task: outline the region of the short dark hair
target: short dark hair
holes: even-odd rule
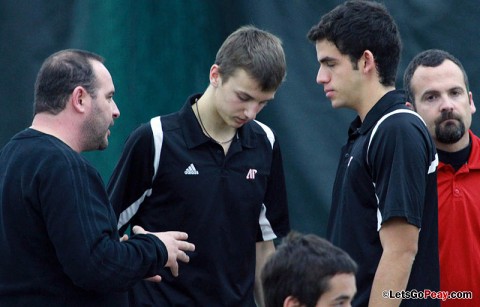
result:
[[[215,62],[219,67],[219,71],[224,82],[227,82],[230,77],[235,73],[238,68],[242,68],[253,78],[258,82],[263,92],[266,91],[276,90],[280,85],[284,79],[286,74],[286,63],[285,56],[281,41],[278,37],[268,32],[259,29],[253,26],[243,26],[228,36],[218,51],[216,57]]]
[[[383,4],[371,1],[357,0],[351,0],[339,5],[331,11],[323,16],[318,24],[312,27],[307,35],[308,39],[314,42],[325,40],[333,43],[338,49],[341,54],[348,55],[356,70],[357,68],[356,64],[365,50],[369,50],[373,53],[381,84],[385,86],[393,86],[395,83],[402,45],[398,28],[393,18],[389,13]]]
[[[415,105],[415,100],[412,86],[411,81],[415,72],[419,66],[432,67],[437,67],[441,65],[445,60],[450,60],[460,68],[463,74],[464,78],[465,85],[468,93],[469,89],[469,83],[467,74],[463,66],[459,60],[451,54],[446,51],[437,49],[430,49],[421,52],[414,57],[408,65],[404,73],[403,81],[404,87],[408,101]]]
[[[261,273],[261,277],[266,307],[271,307],[282,306],[285,299],[289,296],[293,296],[302,304],[309,306],[315,306],[317,301],[328,290],[330,278],[339,273],[356,274],[357,269],[357,265],[347,253],[324,239],[312,234],[302,235],[293,231],[286,238],[273,255],[266,263]]]
[[[90,60],[95,60],[103,63],[104,59],[100,56],[91,52],[75,49],[67,49],[55,53],[48,57],[43,63],[37,76],[35,84],[34,115],[38,113],[45,112],[53,114],[57,114],[65,108],[66,102],[75,88],[81,85],[94,99],[96,96],[96,77]]]

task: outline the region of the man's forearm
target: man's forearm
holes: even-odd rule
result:
[[[384,296],[390,289],[394,292],[405,290],[408,282],[415,255],[411,253],[407,252],[402,253],[398,252],[384,252],[377,268],[372,286],[372,290],[370,296],[369,307],[375,307],[380,306],[384,307],[395,306],[399,306],[401,302],[401,299],[394,299]]]

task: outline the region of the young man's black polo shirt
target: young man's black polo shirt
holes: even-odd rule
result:
[[[332,204],[327,233],[327,237],[336,245],[347,251],[360,264],[357,276],[357,294],[354,302],[354,306],[367,306],[373,280],[382,252],[378,231],[383,223],[394,217],[402,217],[420,229],[418,251],[411,272],[407,290],[439,290],[438,233],[438,224],[436,168],[438,161],[434,144],[423,121],[417,114],[405,107],[405,98],[402,91],[393,91],[386,94],[369,112],[362,123],[358,116],[351,124],[347,143],[342,150],[333,191]],[[438,306],[438,300],[427,301],[419,299],[406,301],[402,305],[415,306]]]
[[[140,225],[149,231],[186,231],[197,249],[190,254],[190,263],[180,265],[180,277],[174,278],[167,269],[162,275],[162,283],[143,282],[134,289],[135,301],[138,305],[153,296],[156,305],[165,306],[254,306],[253,295],[253,286],[255,270],[255,242],[269,240],[288,234],[289,226],[285,183],[280,150],[274,134],[267,126],[255,121],[248,123],[239,129],[226,155],[222,147],[204,135],[190,105],[201,95],[191,96],[180,111],[170,115],[154,118],[134,131],[127,141],[124,152],[110,181],[108,188],[114,208],[119,218],[119,228],[125,229],[127,225]]]

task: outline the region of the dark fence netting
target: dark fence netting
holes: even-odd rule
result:
[[[125,140],[132,130],[152,117],[176,111],[191,93],[204,90],[208,84],[208,72],[218,48],[226,36],[240,25],[252,24],[278,35],[283,41],[287,57],[288,76],[272,102],[257,118],[275,129],[282,147],[288,189],[292,227],[299,231],[324,235],[339,151],[345,140],[347,128],[355,113],[349,110],[333,110],[321,87],[314,82],[318,67],[314,46],[306,38],[306,34],[322,15],[343,1],[314,0],[308,1],[267,0],[231,1],[216,0],[192,1],[125,0],[81,1],[47,0],[28,1],[0,0],[0,146],[4,145],[15,133],[29,126],[32,118],[33,87],[36,74],[43,60],[53,52],[67,48],[87,49],[105,57],[116,87],[115,99],[121,111],[121,116],[112,129],[109,148],[102,152],[94,152],[84,154],[99,170],[106,182],[120,154]],[[480,36],[478,29],[480,9],[476,1],[460,0],[426,1],[422,0],[383,1],[398,23],[404,45],[396,86],[402,87],[402,73],[409,61],[416,53],[429,48],[445,49],[459,58],[467,69],[474,98],[480,79],[480,68],[477,64],[477,42]],[[472,131],[480,133],[478,114],[474,116]]]

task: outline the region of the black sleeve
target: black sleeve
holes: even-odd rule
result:
[[[69,154],[62,157],[52,157],[42,168],[39,187],[40,198],[42,203],[41,210],[46,227],[46,231],[53,245],[57,257],[64,271],[75,284],[85,289],[99,292],[125,290],[141,279],[158,274],[164,266],[168,258],[167,251],[163,243],[153,235],[140,235],[134,236],[125,242],[120,242],[116,226],[116,219],[100,176],[96,170],[84,160]]]
[[[421,228],[421,224],[427,180],[431,163],[431,157],[428,132],[422,122],[412,114],[402,113],[391,116],[385,120],[379,127],[371,142],[368,159],[371,165],[373,179],[375,183],[375,189],[378,200],[378,204],[383,222],[393,217],[404,217],[409,223]]]

